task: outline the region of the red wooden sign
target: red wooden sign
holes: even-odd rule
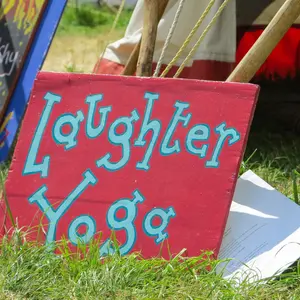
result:
[[[254,85],[175,79],[165,79],[91,75],[40,73],[35,84],[14,155],[6,186],[7,197],[19,227],[35,227],[42,221],[45,227],[47,244],[66,237],[76,246],[78,242],[87,243],[101,232],[103,240],[99,247],[101,256],[115,251],[110,238],[113,230],[120,245],[121,254],[139,250],[146,258],[160,254],[167,258],[186,247],[188,256],[198,256],[202,250],[213,250],[217,253],[219,249],[257,97],[258,87]]]

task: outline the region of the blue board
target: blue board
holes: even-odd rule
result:
[[[0,163],[4,162],[8,157],[11,148],[17,133],[25,111],[36,76],[42,66],[52,41],[54,35],[67,2],[67,0],[48,0],[45,8],[42,13],[42,15],[34,36],[19,77],[3,119],[4,123],[0,127]]]

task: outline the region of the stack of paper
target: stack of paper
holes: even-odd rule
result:
[[[297,260],[300,256],[300,207],[295,203],[277,191],[250,170],[239,178],[235,192],[221,247],[219,254],[219,259],[233,259],[228,262],[220,264],[218,268],[218,273],[222,272],[225,278],[251,282],[272,277],[281,273]]]

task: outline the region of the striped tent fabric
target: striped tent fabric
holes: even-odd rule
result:
[[[254,0],[250,1],[238,0],[231,0],[206,36],[193,58],[181,73],[180,77],[187,78],[223,81],[252,46],[279,9],[286,0]],[[294,78],[300,73],[300,17],[283,38],[257,73],[254,79],[266,79],[273,80],[277,79]],[[103,59],[96,64],[94,72],[104,74],[120,74],[136,44],[140,40],[142,31],[144,0],[138,0],[123,38],[110,44],[103,55]],[[209,3],[209,0],[187,0],[180,16],[175,32],[163,60],[162,71],[175,55],[193,27]],[[159,57],[179,4],[179,0],[170,0],[163,17],[158,26],[158,33],[155,48],[153,71]],[[167,77],[172,77],[216,12],[224,0],[216,0],[212,8],[190,43],[180,58],[167,75]]]
[[[205,39],[192,59],[182,72],[180,77],[187,78],[192,78],[218,80],[224,80],[234,67],[236,48],[236,23],[235,0],[231,0],[220,17],[208,33]],[[96,67],[95,72],[105,74],[120,74],[124,67],[131,53],[141,37],[143,21],[144,0],[138,0],[123,38],[110,44],[107,48],[103,56],[103,60]],[[197,0],[186,0],[177,25],[176,29],[164,57],[162,69],[171,61],[200,17],[210,1],[206,0],[201,1]],[[154,56],[154,62],[158,61],[162,49],[180,2],[176,0],[170,0],[163,16],[159,23]],[[216,0],[209,13],[176,64],[168,73],[168,77],[173,76],[180,65],[217,11],[223,0]]]

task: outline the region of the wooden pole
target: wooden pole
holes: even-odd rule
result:
[[[139,54],[141,45],[141,39],[136,45],[129,58],[128,62],[127,62],[125,67],[121,75],[130,76],[131,76],[135,73],[138,59]]]
[[[130,76],[134,74],[136,70],[139,55],[141,46],[141,39],[132,52],[126,65],[121,75],[125,75]],[[159,4],[159,12],[157,25],[162,17],[168,4],[169,0],[160,0],[158,6]],[[153,1],[158,1],[156,0],[155,0]],[[146,13],[146,8],[145,11]]]
[[[256,42],[249,51],[244,57],[226,81],[229,82],[249,82],[254,76],[261,66],[266,60],[276,46],[299,16],[300,14],[300,0],[287,0],[282,6]]]
[[[137,76],[151,77],[152,73],[152,65],[155,46],[157,31],[158,22],[159,22],[158,18],[159,6],[158,8],[159,0],[145,0],[144,13],[144,20],[142,36],[140,51],[137,66]]]

